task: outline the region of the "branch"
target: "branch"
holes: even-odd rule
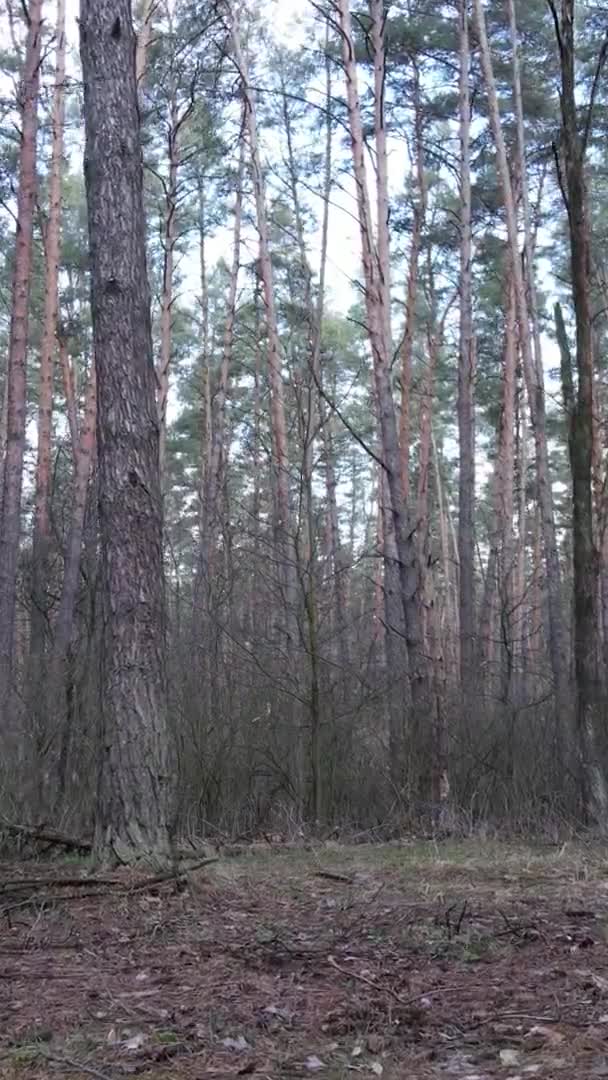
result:
[[[581,148],[581,157],[584,157],[590,133],[596,96],[600,78],[608,56],[608,30],[601,47],[594,76],[590,98],[587,113]]]
[[[319,380],[316,372],[312,369],[312,374],[317,390],[344,426],[369,457],[373,460],[384,470],[388,473],[388,467],[382,458],[378,456],[375,452],[358,433],[343,414],[334,400],[327,394]]]
[[[563,42],[558,14],[555,5],[554,0],[547,0],[547,4],[549,8],[554,23],[556,39],[558,44],[560,55],[563,53]]]

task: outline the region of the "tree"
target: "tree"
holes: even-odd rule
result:
[[[572,363],[564,327],[558,317],[558,331],[562,353],[562,365],[566,404],[570,413],[569,451],[572,475],[573,527],[574,654],[576,683],[576,725],[580,760],[583,813],[605,832],[608,828],[608,790],[604,773],[598,760],[595,713],[596,709],[598,651],[597,647],[598,553],[594,538],[593,510],[594,370],[591,245],[586,168],[586,154],[593,117],[597,82],[602,76],[608,52],[608,35],[601,46],[589,102],[581,130],[575,73],[575,0],[562,0],[560,15],[551,1],[560,62],[561,80],[561,152],[558,156],[561,192],[567,213],[570,248],[572,293],[576,330],[576,363],[577,379],[576,398],[572,386]]]
[[[58,300],[58,282],[60,259],[61,201],[61,176],[63,161],[66,61],[65,18],[65,0],[58,0],[56,26],[56,58],[51,123],[51,159],[49,173],[49,210],[45,233],[45,281],[44,316],[40,354],[38,405],[38,439],[32,551],[32,595],[30,645],[30,698],[38,727],[42,730],[45,707],[43,701],[43,688],[45,673],[45,655],[49,621],[49,558],[51,547],[52,436],[53,394],[57,340]]]
[[[147,279],[134,34],[129,0],[81,0],[80,45],[84,81],[85,167],[91,265],[91,298],[98,401],[97,430],[103,619],[102,685],[98,811],[95,845],[99,856],[124,862],[146,855],[165,862],[171,854],[174,778],[167,710],[161,492],[159,470],[159,428],[156,410],[149,295]]]
[[[26,426],[27,366],[29,302],[31,280],[34,215],[37,187],[36,164],[36,142],[38,122],[38,100],[42,38],[42,0],[32,0],[28,14],[28,28],[20,100],[21,124],[14,269],[13,274],[6,396],[7,406],[7,441],[4,465],[0,528],[0,717],[6,725],[10,719],[13,673],[15,609],[21,525],[21,506]]]

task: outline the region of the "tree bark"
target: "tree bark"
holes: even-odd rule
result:
[[[151,40],[153,21],[159,0],[143,0],[141,15],[141,22],[136,44],[136,76],[139,92],[141,93],[147,65],[148,52]]]
[[[473,685],[475,678],[475,550],[474,527],[475,483],[475,414],[474,409],[475,353],[473,338],[472,305],[472,247],[470,141],[471,108],[470,93],[469,0],[460,0],[459,19],[460,55],[459,88],[460,145],[460,327],[458,381],[459,481],[459,515],[458,519],[460,636],[460,677],[465,709],[470,708]]]
[[[569,446],[572,477],[573,509],[574,635],[574,651],[576,690],[576,722],[581,771],[581,791],[584,814],[605,832],[608,828],[608,789],[605,775],[598,756],[595,713],[597,708],[597,651],[598,553],[594,539],[593,502],[593,442],[594,376],[593,327],[591,295],[592,272],[588,196],[585,160],[587,142],[592,116],[589,111],[583,133],[579,129],[579,111],[575,73],[575,0],[561,0],[561,17],[556,25],[561,67],[561,123],[563,173],[561,187],[568,219],[572,293],[576,327],[576,356],[577,382],[576,393],[572,386],[571,361],[560,310],[557,311],[566,398],[571,413]]]
[[[58,282],[60,251],[61,207],[61,173],[63,161],[63,134],[65,110],[66,43],[65,38],[65,0],[58,0],[56,28],[56,61],[51,121],[52,145],[49,178],[49,211],[46,231],[44,311],[38,389],[38,438],[33,531],[30,649],[30,681],[32,707],[38,723],[42,722],[44,707],[42,700],[42,684],[44,677],[44,657],[49,615],[49,559],[51,544],[51,469],[54,363],[57,344]]]
[[[60,732],[57,777],[56,804],[60,809],[65,792],[68,760],[72,737],[72,729],[68,697],[71,684],[70,664],[72,643],[74,636],[74,618],[78,593],[85,520],[91,475],[95,454],[96,409],[96,371],[94,358],[91,358],[90,368],[78,445],[75,449],[75,465],[72,496],[72,514],[64,551],[64,569],[61,593],[54,634],[51,680],[52,700],[57,701],[56,720]]]
[[[103,624],[100,762],[95,849],[101,858],[128,862],[146,856],[165,863],[170,858],[175,782],[168,723],[165,660],[165,612],[162,543],[162,504],[159,467],[159,427],[156,407],[143,201],[143,171],[135,63],[135,43],[130,0],[81,0],[80,42],[84,87],[85,133],[85,167],[91,266],[91,300],[97,384],[97,435]]]
[[[29,20],[20,100],[21,136],[19,152],[16,238],[12,290],[7,379],[7,444],[4,465],[2,504],[2,518],[0,524],[0,722],[9,723],[13,676],[15,612],[18,565],[21,528],[21,508],[26,427],[28,329],[33,237],[33,222],[37,189],[36,150],[42,30],[42,0],[31,0],[28,11]]]
[[[400,350],[401,378],[401,391],[399,432],[403,494],[406,501],[409,495],[410,450],[411,435],[410,431],[412,364],[416,319],[416,307],[419,271],[419,259],[426,216],[428,196],[424,157],[423,122],[420,95],[420,72],[416,60],[412,58],[413,74],[414,135],[416,179],[417,183],[417,201],[414,209],[412,233],[410,243],[406,296],[404,332]]]

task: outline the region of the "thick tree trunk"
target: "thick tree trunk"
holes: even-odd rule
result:
[[[21,530],[21,506],[26,425],[27,380],[26,376],[30,285],[32,258],[33,222],[37,188],[36,165],[36,150],[42,26],[42,0],[31,0],[28,14],[29,20],[20,101],[21,123],[21,138],[19,151],[16,242],[13,274],[7,381],[7,445],[5,454],[0,532],[0,721],[9,722],[13,675],[15,612],[19,549]]]
[[[165,624],[158,416],[156,407],[143,201],[143,174],[135,66],[135,44],[130,0],[81,0],[80,39],[84,87],[85,133],[85,180],[87,194],[92,282],[91,297],[97,384],[97,436],[103,625],[100,762],[95,848],[99,856],[123,862],[148,856],[164,862],[170,857],[175,782],[168,724],[165,661]]]
[[[475,499],[475,423],[474,400],[475,362],[472,314],[472,252],[470,138],[471,106],[470,95],[469,0],[460,0],[459,18],[460,52],[459,100],[460,130],[460,325],[458,378],[459,498],[458,539],[460,572],[459,579],[460,632],[460,676],[465,708],[470,708],[473,685],[475,678],[474,662],[475,654],[475,569],[474,511]]]

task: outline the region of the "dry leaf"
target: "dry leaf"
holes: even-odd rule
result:
[[[506,1067],[515,1066],[519,1064],[521,1055],[519,1051],[515,1049],[504,1049],[499,1051],[499,1056],[501,1064]]]
[[[528,1034],[531,1036],[537,1036],[541,1038],[545,1041],[555,1045],[563,1042],[565,1037],[561,1031],[552,1027],[541,1025],[534,1025]]]
[[[383,1074],[383,1065],[379,1061],[375,1061],[370,1064],[371,1069],[375,1076],[381,1077]]]
[[[246,1039],[240,1034],[236,1039],[230,1038],[226,1038],[222,1040],[222,1046],[230,1050],[237,1052],[242,1052],[251,1048]]]
[[[142,1049],[146,1040],[144,1033],[140,1032],[125,1040],[122,1045],[125,1049],[133,1052]]]
[[[306,1059],[304,1063],[304,1067],[309,1071],[314,1072],[327,1067],[316,1055],[309,1055]]]

